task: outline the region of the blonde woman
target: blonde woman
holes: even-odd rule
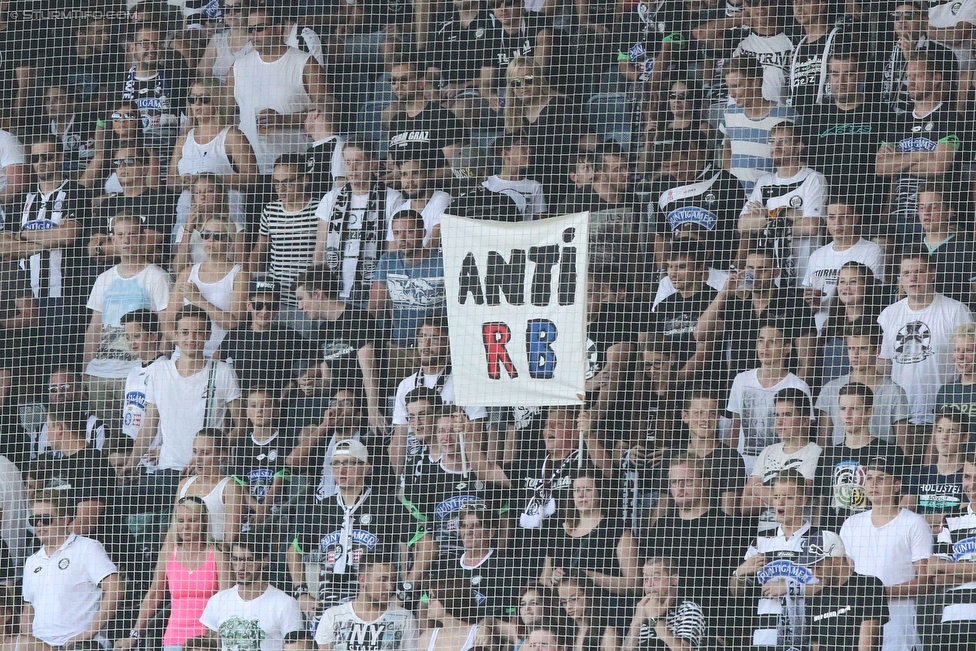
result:
[[[230,220],[228,190],[219,177],[213,174],[201,174],[195,176],[189,185],[190,197],[190,206],[184,220],[177,222],[173,239],[175,254],[172,264],[174,271],[178,274],[193,264],[205,261],[208,257],[200,232],[204,224],[211,218]],[[234,231],[234,240],[231,249],[234,262],[241,262],[246,258],[244,248],[245,225],[241,222],[231,221]]]
[[[189,638],[206,633],[206,628],[198,621],[210,597],[220,590],[231,586],[229,568],[222,550],[209,534],[209,513],[203,500],[198,497],[185,497],[175,506],[172,527],[175,532],[172,540],[163,545],[159,553],[154,577],[140,606],[138,616],[129,635],[115,641],[115,649],[121,650],[134,648],[165,601],[169,601],[171,607],[163,638],[163,651],[181,651]]]
[[[524,134],[528,140],[531,151],[530,163],[527,178],[538,180],[543,184],[547,197],[561,197],[568,192],[570,166],[581,135],[584,131],[584,121],[578,107],[565,97],[558,94],[550,87],[541,69],[532,58],[516,57],[510,61],[506,73],[506,102],[504,112],[505,131],[511,135]],[[557,199],[550,199],[551,203],[558,203]]]
[[[244,489],[231,477],[226,475],[223,468],[226,463],[231,445],[221,430],[214,428],[205,428],[198,431],[193,441],[191,462],[186,471],[191,474],[180,482],[177,493],[177,505],[186,498],[199,498],[208,506],[210,535],[213,539],[229,547],[241,529],[242,517],[245,500]]]
[[[247,31],[246,4],[245,0],[226,0],[223,4],[221,11],[224,23],[229,29],[213,34],[199,62],[197,70],[198,75],[205,77],[214,77],[222,84],[226,83],[229,70],[233,67],[234,62],[254,50]]]
[[[241,264],[235,263],[232,256],[236,235],[235,229],[227,218],[214,216],[206,219],[198,233],[206,256],[205,260],[180,272],[164,316],[164,327],[171,333],[176,314],[184,305],[192,304],[204,310],[211,319],[211,336],[204,348],[204,355],[212,357],[229,330],[236,328],[246,317],[248,275]]]

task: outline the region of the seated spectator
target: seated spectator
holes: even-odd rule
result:
[[[180,273],[194,264],[204,262],[208,258],[201,232],[205,223],[211,219],[229,221],[233,232],[229,240],[229,250],[231,258],[234,262],[245,263],[249,257],[245,253],[246,225],[244,221],[246,215],[240,214],[232,217],[230,212],[228,192],[219,177],[209,173],[195,176],[189,186],[190,199],[189,210],[181,222],[179,217],[174,230],[173,241],[175,251],[171,266],[176,273]]]
[[[74,368],[64,365],[57,365],[51,371],[46,389],[47,393],[47,411],[57,410],[63,413],[76,413],[85,418],[85,440],[92,448],[112,452],[117,444],[106,430],[106,421],[93,411],[82,375]],[[30,444],[29,451],[31,460],[49,452],[51,446],[48,437],[46,421],[37,429],[30,432]]]
[[[822,576],[822,588],[804,599],[804,605],[807,617],[810,622],[810,637],[816,648],[825,649],[832,647],[850,649],[861,648],[881,648],[882,628],[889,621],[886,589],[878,578],[855,573],[849,558],[825,567]]]
[[[221,589],[226,589],[230,583],[230,572],[222,547],[210,537],[210,520],[207,507],[199,498],[189,497],[181,500],[174,510],[173,525],[176,534],[175,541],[165,544],[159,552],[153,580],[141,602],[136,619],[128,636],[116,641],[114,648],[119,651],[135,648],[147,633],[151,622],[167,600],[171,604],[163,637],[163,646],[183,648],[191,637],[205,634],[207,629],[199,620],[209,599]]]
[[[492,62],[481,71],[479,94],[486,100],[490,107],[501,112],[503,108],[508,106],[507,100],[513,97],[512,89],[506,76],[507,69],[513,60],[531,61],[538,56],[542,57],[543,53],[539,52],[539,35],[545,28],[545,21],[539,13],[527,10],[526,6],[513,0],[491,0],[488,4],[494,29],[489,33],[491,41],[488,45]]]
[[[237,443],[230,455],[230,473],[234,480],[244,488],[245,500],[243,521],[246,528],[253,528],[262,524],[267,517],[280,511],[281,505],[287,498],[291,478],[285,461],[296,444],[289,433],[280,431],[281,415],[280,401],[273,389],[257,387],[248,391],[246,400],[247,430],[243,440]]]
[[[547,590],[530,585],[522,588],[519,595],[517,615],[507,622],[503,620],[498,622],[503,638],[507,640],[515,651],[523,647],[531,630],[545,623],[558,621],[557,606],[551,593]]]
[[[906,493],[903,499],[903,505],[926,518],[936,531],[946,518],[957,515],[961,512],[964,498],[963,475],[966,454],[970,447],[970,435],[971,427],[969,417],[955,409],[949,408],[937,413],[931,434],[932,463],[926,466],[916,464],[909,475]]]
[[[791,108],[778,106],[775,100],[766,99],[761,88],[762,66],[757,60],[749,56],[739,56],[730,62],[724,72],[730,95],[736,103],[725,110],[719,129],[724,136],[722,166],[738,178],[746,193],[751,193],[757,180],[765,173],[772,173],[777,166],[771,157],[769,142],[770,131],[775,125],[795,119],[795,114]]]
[[[697,143],[703,151],[711,151],[715,145],[715,132],[704,116],[704,98],[696,83],[678,79],[670,84],[667,100],[667,112],[662,125],[659,141],[666,144],[677,138],[684,140],[684,136]],[[672,144],[672,151],[676,147]]]
[[[727,410],[733,414],[730,432],[745,463],[747,473],[755,479],[754,469],[760,468],[757,463],[760,453],[768,446],[776,444],[777,434],[773,424],[776,420],[776,409],[780,392],[787,389],[799,390],[809,398],[811,393],[808,385],[787,369],[787,358],[793,346],[786,338],[785,327],[778,322],[769,322],[760,328],[756,349],[760,362],[760,368],[740,373],[734,378],[730,392]],[[812,414],[807,413],[806,418],[812,418]],[[806,442],[798,446],[803,449]]]
[[[817,476],[817,470],[823,448],[810,439],[813,435],[811,410],[812,406],[809,394],[797,388],[787,387],[776,392],[773,401],[775,432],[780,442],[766,446],[760,453],[743,493],[742,508],[743,515],[754,515],[764,508],[771,506],[771,497],[776,479],[782,471],[795,470],[806,480],[808,486],[812,486]]]
[[[237,60],[254,50],[247,30],[246,11],[247,3],[242,0],[228,0],[220,6],[221,18],[226,29],[213,33],[197,65],[197,74],[201,77],[214,77],[222,84],[226,83],[229,71]]]
[[[857,262],[867,266],[878,282],[884,283],[884,251],[879,245],[864,238],[861,234],[859,213],[857,208],[850,200],[837,198],[828,201],[825,218],[828,234],[833,238],[831,242],[810,254],[806,272],[800,281],[804,289],[805,299],[812,309],[817,310],[815,316],[820,333],[830,315],[830,308],[836,297],[839,272],[848,262]],[[834,369],[825,369],[829,375]]]
[[[367,305],[376,267],[391,238],[387,228],[391,226],[393,216],[404,201],[403,196],[395,190],[386,187],[378,177],[379,159],[372,144],[364,140],[353,140],[344,145],[342,152],[346,173],[346,181],[341,187],[330,190],[322,199],[317,211],[317,231],[314,252],[314,262],[319,265],[324,264],[332,271],[340,274],[342,279],[340,297],[360,307]],[[352,230],[359,231],[358,237],[352,237]]]
[[[706,618],[701,606],[683,594],[680,574],[674,561],[666,557],[653,557],[646,560],[642,568],[644,597],[637,604],[625,645],[627,649],[645,649],[660,648],[676,651],[689,648],[699,649],[708,629]]]
[[[112,242],[120,263],[101,274],[95,282],[87,303],[91,315],[85,337],[84,355],[86,380],[92,408],[107,419],[110,431],[119,431],[117,406],[128,372],[142,363],[129,347],[121,321],[123,315],[136,309],[148,308],[157,313],[168,307],[170,284],[169,275],[161,268],[148,262],[144,253],[144,226],[139,216],[128,213],[121,213],[114,217],[112,225]]]
[[[568,574],[559,581],[557,591],[560,607],[569,624],[573,641],[572,648],[579,648],[588,651],[611,651],[619,646],[620,632],[613,623],[609,615],[610,608],[599,595],[596,588],[589,579]],[[527,641],[526,646],[531,649]]]
[[[946,407],[952,407],[973,418],[976,413],[976,394],[974,394],[974,385],[976,385],[976,324],[969,323],[958,326],[953,332],[951,338],[953,349],[952,355],[954,364],[954,369],[958,374],[958,379],[944,385],[940,388],[936,398],[936,409],[941,410]]]
[[[319,224],[317,211],[321,197],[312,195],[311,182],[303,156],[289,153],[274,161],[272,177],[277,199],[265,205],[261,217],[258,238],[250,254],[250,273],[255,274],[266,274],[267,279],[280,284],[282,301],[293,313],[298,308],[293,285],[295,278],[312,264]]]
[[[383,558],[374,557],[359,562],[359,578],[360,588],[354,600],[331,607],[325,611],[316,629],[315,640],[320,649],[328,649],[332,651],[364,651],[373,647],[368,641],[372,631],[382,631],[384,642],[383,647],[388,651],[416,651],[419,634],[414,616],[395,601],[396,573],[394,564]]]
[[[243,320],[249,279],[241,264],[233,262],[233,225],[226,219],[211,218],[200,224],[202,228],[200,232],[206,259],[181,272],[178,276],[167,308],[164,314],[164,329],[169,331],[172,338],[173,318],[184,305],[194,305],[205,311],[210,319],[210,337],[204,346],[204,355],[209,358],[213,357],[229,331],[235,328]]]
[[[845,419],[840,408],[840,394],[842,389],[850,383],[865,385],[872,393],[873,412],[868,418],[868,427],[871,436],[899,446],[909,455],[914,455],[914,449],[908,435],[909,402],[905,391],[891,379],[878,358],[881,348],[881,331],[874,322],[860,320],[847,328],[845,340],[851,363],[851,373],[840,376],[824,385],[815,405],[820,415],[820,440],[829,445],[840,445],[848,436]]]
[[[176,506],[186,500],[198,500],[207,506],[210,537],[220,543],[231,543],[242,529],[246,507],[246,489],[223,471],[230,457],[228,439],[220,430],[213,428],[203,428],[194,436],[192,444],[192,458],[188,465],[189,476],[180,481],[176,494]]]
[[[821,348],[820,370],[822,381],[828,382],[852,371],[847,347],[845,341],[847,330],[861,323],[876,323],[882,309],[888,305],[890,301],[887,290],[879,281],[872,269],[866,265],[855,261],[843,263],[837,273],[837,298],[828,309],[828,316],[821,329]]]
[[[38,492],[32,502],[30,522],[41,548],[26,560],[23,577],[23,598],[26,603],[21,626],[22,643],[31,644],[41,643],[54,647],[63,646],[70,641],[79,642],[91,640],[103,647],[108,644],[109,625],[122,605],[124,590],[117,569],[99,542],[72,532],[70,526],[76,515],[72,501],[57,489]]]
[[[890,618],[883,628],[883,648],[899,651],[908,651],[919,644],[916,622],[916,606],[915,597],[928,591],[927,564],[933,548],[931,528],[925,518],[900,506],[904,473],[904,468],[898,465],[898,458],[876,457],[869,460],[865,467],[865,486],[871,509],[849,517],[841,528],[840,537],[857,574],[877,577],[886,587],[889,599],[888,604]]]
[[[271,585],[269,581],[271,553],[270,546],[261,534],[249,533],[236,540],[230,547],[230,564],[236,579],[236,586],[218,592],[209,599],[199,620],[209,630],[207,634],[220,636],[223,651],[231,651],[243,645],[264,651],[282,651],[286,634],[302,629],[301,613],[295,599]]]
[[[436,578],[431,585],[428,615],[437,625],[426,629],[420,639],[418,648],[424,648],[430,651],[453,651],[467,647],[490,646],[486,642],[490,633],[488,620],[479,623],[479,613],[476,600],[463,582],[457,578]]]
[[[450,194],[441,189],[436,177],[441,155],[427,146],[420,144],[404,148],[396,152],[394,160],[396,164],[400,190],[405,200],[395,211],[412,210],[419,213],[423,216],[425,227],[424,245],[433,249],[440,248],[440,227],[441,217],[448,209],[453,199]],[[392,230],[388,227],[386,240],[389,242],[393,240]]]
[[[964,501],[968,503],[967,508],[960,513],[946,517],[937,536],[934,555],[928,559],[925,570],[930,582],[937,587],[931,595],[922,596],[919,600],[919,631],[924,648],[947,649],[955,645],[961,648],[976,641],[972,611],[974,572],[972,563],[975,553],[967,547],[967,541],[971,539],[975,516],[973,504],[976,499],[976,457],[971,452],[966,454],[963,471]]]
[[[531,151],[527,139],[523,136],[504,136],[494,142],[494,157],[499,163],[499,173],[491,176],[481,185],[496,193],[515,191],[524,198],[524,220],[529,221],[545,217],[548,209],[541,182],[527,176],[531,157]]]
[[[445,302],[443,259],[440,252],[423,246],[424,228],[422,215],[412,210],[401,210],[394,215],[392,223],[394,249],[383,254],[379,261],[371,288],[369,310],[373,317],[384,323],[384,331],[391,334],[388,349],[388,371],[391,378],[400,380],[417,366],[416,333],[420,321],[434,310],[443,309]]]
[[[270,387],[283,388],[291,378],[297,364],[315,356],[312,344],[277,319],[281,309],[281,292],[279,282],[256,278],[249,282],[246,322],[227,333],[215,356],[231,364],[243,390],[247,391],[257,387]]]
[[[834,426],[839,425],[844,435],[843,439],[826,447],[819,462],[817,483],[819,491],[826,497],[825,508],[821,521],[828,529],[838,529],[849,516],[865,511],[869,507],[864,478],[866,467],[870,459],[880,456],[900,459],[902,455],[901,449],[892,443],[875,436],[871,428],[871,421],[879,411],[884,415],[884,406],[880,404],[875,408],[877,396],[870,387],[851,379],[838,390],[836,411],[841,415]]]
[[[38,129],[39,133],[49,134],[58,143],[65,156],[60,170],[66,178],[76,179],[82,174],[94,155],[94,137],[95,123],[92,116],[83,110],[79,111],[72,88],[68,84],[54,83],[44,88],[44,115]]]
[[[976,249],[970,235],[960,231],[958,213],[959,197],[949,186],[940,182],[925,182],[918,189],[918,218],[923,232],[912,244],[926,246],[936,268],[936,292],[968,305],[973,302],[973,285],[976,275],[973,265]]]
[[[571,487],[573,498],[562,527],[556,530],[556,537],[552,540],[540,581],[542,585],[557,586],[565,576],[587,576],[596,588],[611,594],[624,595],[633,590],[638,581],[637,547],[631,532],[606,506],[607,495],[600,478],[596,473],[581,473],[573,479]]]
[[[805,278],[811,253],[822,244],[822,219],[827,199],[826,181],[822,174],[803,164],[803,144],[797,127],[787,122],[782,122],[769,129],[768,144],[774,171],[759,176],[739,219],[738,229],[743,240],[739,250],[748,250],[749,243],[756,240],[775,252],[780,272],[780,285],[795,286]]]
[[[907,297],[885,308],[877,319],[884,332],[880,357],[891,361],[891,375],[893,380],[905,389],[910,401],[912,423],[932,422],[937,391],[952,378],[950,342],[951,333],[960,325],[973,321],[973,316],[964,304],[936,292],[936,269],[931,257],[925,249],[911,249],[902,255],[900,264],[899,287]]]
[[[740,637],[751,637],[753,646],[802,645],[809,634],[809,623],[804,614],[806,593],[814,591],[825,577],[831,575],[833,566],[846,563],[845,546],[838,535],[831,531],[813,527],[805,511],[814,497],[812,487],[796,468],[785,470],[774,480],[771,501],[775,511],[778,528],[760,533],[746,552],[743,562],[730,577],[730,589],[733,596],[743,597],[755,606],[745,630],[736,631]]]

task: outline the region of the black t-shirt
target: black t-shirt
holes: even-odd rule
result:
[[[740,298],[735,296],[727,301],[723,315],[726,331],[726,342],[731,348],[729,363],[730,371],[734,374],[761,366],[755,351],[761,325],[766,321],[778,321],[787,327],[786,337],[788,341],[795,342],[796,338],[804,336],[816,336],[816,326],[811,308],[796,290],[786,287],[774,289],[772,298],[764,311],[758,314],[754,311],[751,297]]]
[[[651,318],[651,330],[664,338],[676,354],[678,364],[683,365],[695,352],[697,344],[694,333],[700,317],[717,295],[717,291],[709,287],[704,287],[706,289],[686,298],[678,291],[661,302],[656,308]]]
[[[432,149],[439,150],[451,145],[463,145],[467,136],[466,129],[453,113],[443,108],[429,104],[426,108],[413,118],[404,113],[399,113],[393,116],[389,129],[391,154],[395,156],[397,151],[416,146],[428,146]]]
[[[519,210],[519,206],[512,197],[505,193],[492,192],[478,183],[457,183],[446,190],[454,197],[450,205],[450,214],[475,219],[481,219],[511,223],[523,221],[523,213]]]
[[[651,193],[652,201],[650,208],[652,212],[651,227],[655,234],[666,238],[682,231],[697,231],[706,235],[705,240],[712,252],[711,264],[718,268],[726,268],[731,261],[738,246],[737,220],[747,198],[739,181],[727,171],[708,165],[691,184],[682,184],[669,177],[658,183]]]
[[[31,463],[27,474],[32,480],[40,483],[43,488],[67,489],[77,502],[96,501],[107,504],[110,497],[114,492],[116,480],[115,472],[101,452],[93,447],[88,447],[72,456],[68,456],[53,450],[47,450]]]
[[[312,359],[316,357],[316,351],[313,343],[301,337],[295,331],[274,323],[268,332],[256,332],[245,326],[233,330],[228,333],[220,347],[221,358],[231,363],[239,380],[241,388],[245,392],[255,387],[264,386],[282,387],[291,377],[292,368],[300,360]]]
[[[450,16],[444,18],[431,38],[430,46],[432,51],[430,58],[432,64],[440,68],[442,80],[451,83],[462,83],[470,81],[478,77],[482,68],[492,64],[492,46],[499,38],[496,32],[500,27],[493,21],[490,10],[483,8],[467,27],[462,24],[456,11]]]
[[[823,528],[838,532],[845,519],[870,507],[865,490],[866,465],[872,457],[901,458],[900,448],[879,439],[875,439],[863,448],[851,449],[845,444],[833,445],[826,448],[823,452],[818,463],[816,484],[819,492],[824,498]]]
[[[536,13],[528,13],[523,16],[519,28],[512,33],[506,32],[502,27],[500,22],[491,14],[491,22],[498,27],[491,34],[493,39],[489,46],[492,64],[496,67],[503,83],[506,69],[510,61],[516,57],[528,57],[533,53],[537,35],[546,25],[546,17]]]
[[[518,563],[518,556],[504,550],[495,549],[477,565],[466,565],[464,557],[452,558],[435,563],[432,575],[445,578],[459,578],[470,586],[473,600],[476,605],[479,620],[488,617],[508,618],[517,612],[518,593],[522,583],[519,578]]]
[[[362,375],[357,356],[359,350],[368,344],[376,344],[380,333],[378,325],[366,311],[347,304],[342,314],[334,321],[322,320],[316,339],[322,360],[326,362],[334,375],[361,381]]]
[[[305,153],[306,159],[306,168],[311,180],[311,191],[313,196],[322,197],[332,189],[335,181],[332,171],[332,163],[337,145],[337,136],[333,136],[322,141],[311,145]]]
[[[972,240],[961,234],[954,234],[934,248],[929,247],[931,259],[936,268],[936,291],[953,299],[969,304],[971,300],[971,280],[975,277],[973,262],[976,257],[976,245]],[[924,244],[924,236],[919,235],[919,244]]]
[[[563,527],[554,528],[554,535],[550,541],[549,554],[554,568],[561,568],[568,573],[578,575],[588,570],[612,576],[621,576],[621,570],[617,555],[617,545],[625,530],[623,522],[618,518],[604,517],[600,524],[587,534],[579,537],[573,537],[567,534]]]
[[[861,625],[864,621],[877,620],[879,625],[884,625],[888,620],[888,598],[884,587],[880,580],[875,577],[854,574],[844,585],[824,588],[815,594],[805,598],[805,607],[811,627],[811,640],[819,644],[820,651],[857,651]]]
[[[294,439],[276,430],[270,440],[260,443],[255,440],[253,432],[249,432],[231,454],[231,476],[246,488],[251,497],[259,503],[263,503],[272,485],[278,477],[288,480],[288,471],[284,461],[294,446]]]
[[[368,495],[360,497],[361,503],[351,511],[349,530],[343,534],[344,510],[339,503],[339,493],[320,502],[307,502],[299,509],[297,531],[293,544],[302,557],[304,581],[313,597],[325,608],[350,600],[358,593],[358,564],[362,555],[371,552],[388,553],[397,545],[404,542],[404,523],[409,517],[401,504],[380,492],[367,487]]]

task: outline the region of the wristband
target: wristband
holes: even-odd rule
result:
[[[96,122],[96,126],[99,128],[106,128],[107,124],[105,120],[103,119],[97,119]]]
[[[26,236],[26,231],[22,230],[19,233],[18,238],[20,241],[25,242],[27,241]]]
[[[663,38],[663,42],[668,43],[673,43],[678,46],[683,46],[686,42],[684,35],[680,32],[674,32],[669,34]]]
[[[136,629],[132,629],[129,634],[130,639],[139,640],[141,636],[140,637],[140,632]]]

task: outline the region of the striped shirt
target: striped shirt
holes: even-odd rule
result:
[[[755,119],[748,117],[743,108],[736,106],[729,106],[726,110],[718,129],[728,138],[731,150],[731,163],[730,172],[739,179],[747,193],[751,192],[757,179],[765,173],[772,173],[775,167],[770,156],[768,141],[770,129],[782,121],[796,122],[798,116],[791,107],[775,106],[766,117]]]
[[[693,601],[685,600],[675,607],[669,609],[665,616],[666,625],[671,634],[697,648],[701,642],[706,630],[706,620],[701,607]],[[641,625],[638,640],[638,649],[642,651],[646,649],[657,648],[651,643],[658,638],[651,621],[645,620]]]
[[[313,199],[300,210],[294,212],[285,210],[280,200],[267,204],[262,213],[259,230],[259,235],[269,238],[269,260],[267,270],[269,277],[281,283],[283,302],[288,305],[297,306],[292,285],[297,276],[311,265],[316,242],[318,223],[316,212],[320,199]]]

